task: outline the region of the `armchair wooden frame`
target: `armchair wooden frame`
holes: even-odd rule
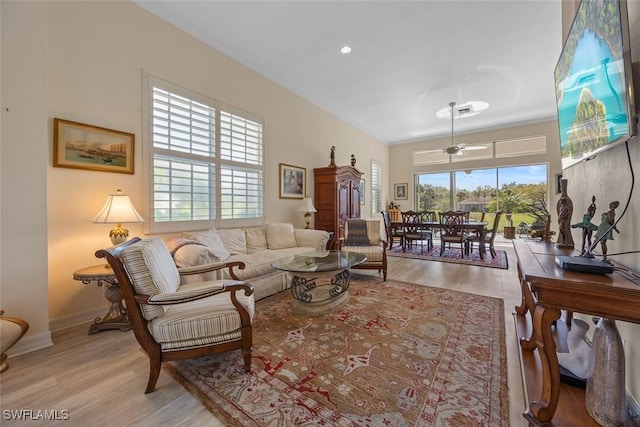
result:
[[[0,374],[10,368],[6,361],[8,357],[5,352],[21,339],[27,332],[29,328],[29,324],[25,320],[17,318],[4,316],[4,310],[0,308],[0,322],[10,322],[6,325],[14,324],[13,328],[19,327],[19,333],[8,332],[7,335],[11,336],[4,336],[2,342],[2,353],[0,356]],[[16,330],[12,332],[17,332],[17,328]]]
[[[387,258],[387,244],[389,243],[378,234],[378,239],[375,241],[371,241],[369,245],[355,246],[346,246],[346,236],[339,239],[337,247],[338,250],[354,251],[367,255],[367,260],[363,263],[351,268],[354,269],[361,269],[376,270],[383,275],[383,281],[387,280],[388,263]],[[379,224],[379,220],[367,220],[368,228],[372,226],[372,224]],[[348,234],[348,224],[345,224],[346,234]],[[375,229],[379,231],[379,227]],[[349,219],[344,222],[347,223]]]
[[[245,371],[249,372],[251,365],[252,343],[252,322],[249,312],[237,299],[236,292],[243,291],[246,296],[250,296],[253,292],[253,287],[245,282],[239,283],[226,284],[221,287],[206,290],[196,295],[192,294],[181,299],[172,299],[168,301],[152,301],[150,296],[136,293],[130,278],[124,267],[120,258],[123,250],[141,240],[140,238],[134,238],[122,244],[109,249],[99,250],[95,253],[96,257],[106,259],[116,275],[117,281],[121,288],[134,334],[139,344],[148,355],[150,363],[150,372],[145,394],[154,391],[163,362],[193,358],[238,349],[242,350]],[[154,338],[150,332],[147,319],[143,315],[141,304],[151,304],[158,305],[186,303],[222,293],[229,293],[232,304],[237,310],[241,319],[241,337],[237,340],[223,343],[209,344],[199,347],[180,350],[163,351],[160,344]],[[228,268],[230,276],[235,280],[239,280],[232,268],[244,269],[245,265],[241,262],[231,262],[229,263],[219,263],[178,269],[181,275],[193,275]]]

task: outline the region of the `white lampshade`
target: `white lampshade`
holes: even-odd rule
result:
[[[317,212],[314,206],[310,197],[304,197],[302,203],[298,209],[299,212],[305,212],[304,216],[306,225],[305,229],[309,229],[311,217],[311,213],[313,213]]]
[[[123,195],[121,190],[117,190],[117,194],[110,194],[102,209],[93,220],[94,223],[114,223],[119,225],[110,231],[111,242],[115,245],[125,242],[129,234],[127,229],[121,227],[121,223],[135,223],[144,222],[144,220],[136,210],[128,195]]]
[[[305,197],[302,202],[302,203],[298,209],[299,212],[305,212],[313,213],[317,212],[314,206],[310,197]]]

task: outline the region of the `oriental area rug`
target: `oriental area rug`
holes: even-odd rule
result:
[[[245,374],[240,350],[211,356],[165,364],[163,368],[193,394],[226,425],[241,426],[483,426],[492,427],[509,425],[503,302],[499,299],[389,280],[385,283],[378,277],[353,274],[347,303],[334,313],[316,317],[301,316],[291,310],[292,298],[289,291],[257,302],[254,321],[252,370]]]
[[[433,246],[431,250],[427,250],[425,246],[423,255],[420,246],[415,246],[411,248],[406,248],[406,252],[403,252],[401,246],[395,246],[386,253],[389,256],[401,257],[462,264],[504,269],[508,269],[508,260],[506,252],[503,250],[495,249],[496,257],[492,258],[488,250],[485,254],[484,259],[480,259],[479,253],[476,249],[469,255],[467,254],[461,258],[461,249],[458,247],[445,248],[442,256],[440,256],[440,246],[439,243]]]

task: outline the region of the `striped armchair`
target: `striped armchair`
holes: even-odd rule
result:
[[[361,253],[367,255],[367,261],[352,268],[357,269],[373,269],[383,273],[383,280],[386,281],[387,277],[387,255],[386,251],[387,243],[381,236],[380,231],[380,220],[373,220],[346,219],[344,226],[344,235],[339,242],[339,249],[345,251]]]
[[[237,279],[232,267],[244,268],[243,263],[216,263],[199,267],[177,268],[164,241],[159,237],[143,239],[136,238],[113,248],[96,252],[97,258],[106,258],[113,269],[123,294],[132,328],[138,342],[148,355],[150,362],[150,372],[145,394],[154,391],[161,367],[162,362],[202,356],[237,349],[242,349],[245,370],[250,371],[252,344],[252,321],[254,313],[253,287],[247,283],[235,280],[218,280],[181,284],[181,275],[199,274],[229,267],[230,276]]]

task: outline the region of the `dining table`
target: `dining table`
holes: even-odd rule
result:
[[[486,228],[488,223],[485,221],[471,221],[463,223],[463,229],[466,231],[471,231],[478,234],[479,252],[480,258],[484,260],[485,247],[486,249],[485,240],[485,236],[487,232]],[[396,230],[411,226],[415,227],[416,223],[411,223],[411,224],[400,221],[391,221],[390,226],[392,232]],[[434,221],[425,221],[420,223],[422,227],[433,230],[442,228],[440,222]]]

